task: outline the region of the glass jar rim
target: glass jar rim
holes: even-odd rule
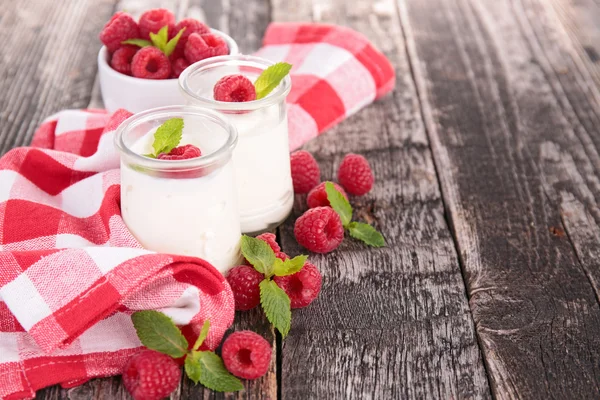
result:
[[[221,161],[224,156],[230,156],[238,141],[238,134],[236,129],[233,125],[217,112],[199,107],[198,106],[168,106],[150,109],[137,113],[123,121],[116,130],[114,140],[115,145],[120,152],[134,160],[137,165],[156,170],[166,170],[175,169],[180,170],[201,168],[210,166]],[[156,118],[162,118],[174,115],[181,116],[189,115],[204,118],[222,127],[227,132],[227,140],[217,149],[209,154],[194,158],[182,160],[162,160],[146,157],[133,151],[124,141],[124,136],[127,131],[143,123]]]
[[[274,62],[260,57],[238,54],[240,55],[229,55],[213,57],[194,63],[183,71],[179,78],[179,86],[183,93],[193,99],[200,106],[216,110],[225,111],[238,111],[257,110],[278,103],[288,95],[291,89],[291,79],[289,73],[283,80],[269,95],[260,99],[246,102],[225,102],[212,99],[196,94],[189,85],[189,80],[193,75],[208,69],[222,66],[235,65],[247,66],[265,69],[275,64]]]

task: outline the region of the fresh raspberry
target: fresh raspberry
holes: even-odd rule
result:
[[[122,378],[125,387],[135,400],[158,400],[168,396],[177,388],[181,377],[181,370],[173,358],[167,355],[151,350],[142,350],[129,359],[124,369]]]
[[[191,63],[193,63],[208,58],[216,56],[229,54],[229,50],[226,42],[219,36],[212,34],[204,34],[192,33],[187,39],[184,49],[185,58]]]
[[[183,71],[190,65],[185,58],[179,58],[172,62],[172,77],[177,78],[178,78]]]
[[[169,34],[175,30],[175,15],[170,11],[163,8],[155,8],[157,9],[152,9],[145,12],[140,16],[139,23],[140,37],[144,39],[150,39],[150,32],[157,33],[162,28],[167,25],[169,26]]]
[[[292,153],[290,157],[291,163],[291,172],[293,183],[294,192],[298,194],[308,193],[313,188],[319,184],[320,180],[320,169],[318,163],[310,153],[306,151],[301,150]]]
[[[214,99],[218,101],[231,102],[242,102],[251,101],[256,99],[256,93],[254,85],[249,79],[242,75],[230,75],[222,78],[215,84],[213,91]]]
[[[139,47],[130,45],[126,45],[119,48],[113,53],[110,64],[113,69],[123,74],[127,75],[131,75],[131,62],[134,56],[139,49]]]
[[[276,253],[276,257],[284,261],[291,258],[284,252],[280,252],[282,251]]]
[[[308,306],[311,302],[317,298],[321,289],[322,281],[322,277],[318,269],[313,264],[306,262],[302,269],[298,272],[294,274],[286,276],[276,276],[273,278],[277,285],[287,293],[291,301],[291,308],[302,308]]]
[[[187,41],[189,36],[194,33],[203,34],[207,34],[211,32],[209,27],[205,24],[195,19],[191,18],[186,18],[179,21],[176,25],[174,31],[175,36],[181,29],[185,28],[177,44],[175,51],[176,53],[180,53],[183,57],[185,45]]]
[[[268,341],[261,336],[254,332],[245,330],[234,332],[226,338],[223,344],[221,353],[224,364],[228,371],[234,375],[244,379],[256,379],[264,375],[268,371],[271,359],[272,349]]]
[[[338,247],[344,238],[344,229],[339,215],[330,207],[316,207],[308,210],[300,217],[295,221],[294,234],[297,242],[309,250],[318,253],[327,253]]]
[[[366,158],[360,155],[350,153],[344,157],[339,167],[338,174],[338,180],[343,187],[351,194],[359,196],[368,193],[372,188],[374,181],[374,177],[370,166]]]
[[[322,207],[330,206],[325,187],[327,181],[321,183],[310,191],[307,197],[307,203],[309,208]],[[338,191],[347,199],[347,195],[343,188],[335,183],[331,182]]]
[[[279,245],[276,240],[276,235],[272,233],[267,232],[257,236],[256,238],[265,242],[270,246],[275,253],[277,253],[281,251],[281,249]]]
[[[165,79],[169,77],[171,72],[171,65],[166,55],[157,48],[155,47],[149,46],[141,49],[135,54],[132,60],[131,67],[132,75],[135,77],[149,79]]]
[[[227,278],[226,278],[234,294],[235,306],[235,310],[249,310],[257,306],[260,302],[260,293],[259,284],[264,278],[263,274],[260,273],[250,266],[244,265],[233,267],[228,273]]]
[[[159,154],[157,158],[163,160],[182,160],[200,157],[201,155],[201,150],[197,147],[188,143],[187,145],[176,147],[172,149],[169,153],[163,153]]]
[[[138,25],[130,15],[124,12],[116,12],[106,24],[100,33],[99,38],[101,41],[107,48],[109,52],[113,52],[123,45],[120,43],[131,38],[136,38],[140,36],[140,33]]]

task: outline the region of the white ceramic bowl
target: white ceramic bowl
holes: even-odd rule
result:
[[[159,107],[185,104],[185,100],[179,88],[178,79],[169,79],[161,80],[143,79],[125,75],[114,70],[108,63],[108,54],[104,45],[100,50],[98,56],[98,69],[101,92],[105,108],[110,112],[123,108],[133,113]],[[213,33],[219,35],[227,42],[231,55],[239,54],[239,49],[234,39],[219,30],[211,29]]]

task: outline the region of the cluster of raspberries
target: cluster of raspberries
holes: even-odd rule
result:
[[[124,12],[116,12],[104,27],[99,36],[110,54],[110,64],[113,69],[123,74],[146,79],[162,79],[177,78],[183,70],[193,63],[210,57],[229,54],[229,49],[226,42],[220,36],[213,34],[208,26],[201,22],[192,18],[186,18],[176,23],[174,14],[166,9],[159,8],[146,11],[142,14],[137,22],[128,14]],[[168,57],[159,49],[152,46],[141,47],[121,43],[129,39],[137,39],[150,40],[150,33],[157,33],[163,26],[168,26],[168,36],[169,40],[176,36],[179,31],[185,28],[172,54]]]
[[[296,220],[294,231],[295,237],[299,244],[311,251],[318,253],[327,253],[338,247],[344,238],[344,229],[340,217],[330,206],[325,187],[326,182],[321,182],[321,175],[319,165],[313,156],[308,151],[295,151],[291,156],[291,168],[294,192],[300,194],[308,193],[306,200],[309,210]],[[339,165],[337,177],[339,184],[331,182],[337,190],[348,200],[348,193],[355,196],[361,196],[366,194],[372,189],[374,181],[373,173],[367,159],[360,155],[350,153],[345,156]]]

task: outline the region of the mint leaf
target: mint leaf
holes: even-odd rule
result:
[[[157,311],[149,310],[144,311],[139,311],[132,314],[132,320],[138,336],[143,345],[150,349],[178,358],[186,354],[188,347],[188,343],[177,326],[173,322],[169,317]]]
[[[151,46],[152,44],[153,43],[148,40],[141,39],[131,38],[133,39],[128,39],[124,41],[121,42],[121,44],[128,44],[138,46],[143,48],[144,47]]]
[[[198,349],[202,344],[206,338],[209,332],[210,326],[210,322],[207,318],[204,323],[198,338],[197,339],[193,347],[193,350],[198,350]]]
[[[253,238],[246,235],[243,235],[241,239],[241,251],[244,256],[258,272],[265,274],[268,277],[272,276],[273,272],[273,265],[276,259],[275,254],[269,245],[265,242],[259,239]]]
[[[210,389],[221,392],[232,392],[244,389],[244,387],[240,380],[231,374],[225,367],[221,358],[213,352],[208,351],[198,352],[198,362],[200,370],[199,382],[204,386]]]
[[[288,296],[275,282],[265,278],[259,285],[260,289],[260,298],[262,307],[268,320],[282,335],[284,337],[288,335],[291,325],[291,315],[290,300]]]
[[[254,84],[256,91],[256,98],[259,99],[263,98],[269,94],[274,89],[275,89],[290,71],[292,67],[291,63],[279,62],[265,69],[257,79]]]
[[[196,384],[200,381],[201,373],[201,369],[199,360],[200,356],[200,352],[193,351],[187,355],[185,359],[184,366],[185,371],[188,377]]]
[[[167,42],[164,49],[164,54],[168,57],[172,54],[176,47],[182,35],[186,28],[184,26],[177,34],[177,35]]]
[[[343,194],[339,192],[331,182],[325,182],[325,188],[327,195],[328,200],[331,206],[336,212],[340,217],[342,223],[345,228],[350,224],[352,218],[352,214],[353,210],[350,204]]]
[[[153,150],[154,148],[154,155],[157,156],[162,153],[169,153],[174,148],[178,146],[180,141],[181,141],[184,122],[182,118],[173,118],[164,122],[156,131],[154,135]]]
[[[381,247],[385,246],[385,241],[383,235],[370,225],[363,223],[353,222],[348,225],[348,229],[351,236],[362,241],[367,244],[374,247]]]
[[[150,38],[152,42],[152,44],[164,53],[165,53],[165,49],[167,44],[168,38],[168,25],[164,25],[157,33],[150,32]]]
[[[155,160],[156,156],[154,154],[150,153],[148,154],[144,154],[143,156],[150,158],[154,158]]]
[[[304,255],[300,255],[293,258],[294,259],[289,259],[282,261],[277,259],[274,265],[274,274],[277,276],[284,276],[291,275],[300,271],[303,267],[308,257]],[[277,263],[278,260],[282,263]]]

